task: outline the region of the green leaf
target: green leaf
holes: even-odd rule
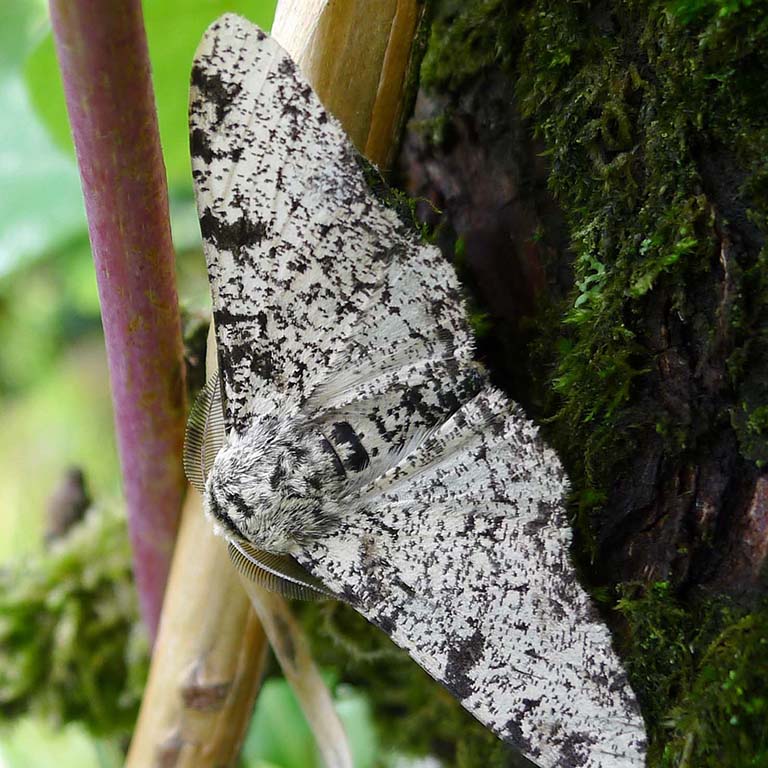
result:
[[[31,0],[3,0],[2,9],[0,13],[0,73],[15,72],[26,57],[31,48],[44,32],[46,23],[46,12],[44,3]]]
[[[73,161],[63,156],[52,144],[32,112],[19,77],[8,76],[0,80],[0,109],[4,117],[0,122],[0,186],[6,192],[0,196],[0,274],[7,271],[23,258],[36,255],[51,248],[63,239],[71,238],[85,229],[84,211],[78,175]]]
[[[36,117],[29,102],[21,76],[21,68],[28,53],[34,46],[45,27],[45,5],[31,0],[5,0],[0,19],[0,113],[0,188],[5,192],[0,197],[0,274],[9,270],[20,260],[48,249],[63,238],[70,238],[84,228],[84,216],[77,171],[73,161],[63,156],[52,144]]]
[[[193,56],[205,29],[217,17],[227,11],[240,13],[261,26],[268,28],[274,15],[275,0],[146,0],[143,4],[165,163],[171,190],[188,189],[191,185],[188,145],[187,113],[190,69]],[[26,68],[26,82],[34,107],[56,143],[72,154],[72,143],[52,36],[48,33],[29,57]]]
[[[4,732],[0,738],[0,765],[6,768],[47,768],[55,764],[59,768],[117,768],[120,764],[117,748],[103,747],[101,750],[81,726],[71,725],[55,728],[51,725],[31,718],[24,718],[10,731]]]
[[[242,751],[242,757],[246,765],[258,765],[264,762],[285,768],[313,768],[318,765],[315,755],[314,740],[297,701],[289,685],[283,679],[270,679],[264,683],[260,692],[252,721]]]
[[[258,697],[253,718],[242,751],[242,761],[247,768],[262,768],[266,765],[282,768],[314,768],[322,765],[313,736],[307,724],[299,704],[290,686],[283,678],[266,680]],[[370,704],[366,696],[361,691],[345,685],[339,685],[334,696],[334,704],[348,737],[355,768],[372,768],[376,764],[379,748],[377,735],[374,727]],[[332,675],[324,672],[323,677],[333,690]]]

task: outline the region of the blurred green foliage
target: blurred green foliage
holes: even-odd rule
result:
[[[241,760],[245,768],[268,768],[323,768],[323,762],[316,748],[313,736],[304,718],[297,700],[292,690],[284,679],[270,678],[261,689],[252,721],[242,749]],[[377,735],[371,721],[370,706],[363,693],[345,685],[338,685],[331,673],[324,676],[334,695],[334,704],[349,737],[355,768],[371,768],[383,765],[379,755]]]
[[[106,502],[112,502],[118,496],[119,474],[112,424],[112,415],[103,342],[100,337],[91,335],[59,353],[47,369],[42,366],[39,379],[24,390],[0,400],[3,416],[3,428],[0,432],[0,562],[41,550],[47,502],[69,465],[84,467],[92,493]]]
[[[0,444],[0,558],[37,548],[46,499],[64,468],[73,463],[83,465],[96,497],[117,495],[119,487],[97,294],[77,170],[72,151],[60,79],[44,0],[7,0],[0,9],[0,169],[0,403],[6,420]],[[186,119],[190,62],[205,27],[224,10],[236,10],[268,28],[276,0],[170,2],[154,0],[144,4],[164,152],[168,169],[174,239],[177,249],[181,296],[197,308],[208,301],[196,214],[191,196]]]
[[[6,721],[20,714],[38,714],[58,722],[85,721],[94,733],[112,734],[130,731],[143,688],[148,650],[138,617],[136,596],[130,577],[130,556],[124,518],[121,509],[94,508],[65,538],[53,544],[51,551],[30,560],[17,561],[16,566],[0,571],[0,715]]]
[[[84,214],[76,167],[72,161],[57,151],[31,107],[29,95],[22,78],[22,71],[29,54],[44,33],[47,24],[45,4],[31,0],[4,0],[0,13],[0,106],[3,118],[0,122],[0,251],[0,275],[25,259],[37,257],[60,242],[84,232]],[[57,81],[49,85],[48,92],[58,85]]]
[[[96,739],[77,723],[64,726],[56,725],[34,718],[23,718],[16,723],[12,730],[6,729],[0,741],[0,764],[6,768],[92,768],[121,768],[123,761],[123,754],[120,745],[112,741]]]
[[[270,26],[276,0],[144,0],[143,9],[152,65],[152,71],[165,164],[170,188],[175,191],[192,190],[188,146],[188,85],[192,59],[203,32],[209,23],[224,12],[238,13],[267,28]],[[57,145],[73,153],[69,128],[52,37],[47,34],[28,58],[25,68],[26,83],[35,108]],[[51,89],[52,81],[58,85]]]
[[[0,535],[0,558],[37,548],[45,501],[65,467],[73,463],[83,465],[96,497],[116,495],[119,487],[97,295],[80,188],[44,0],[6,0],[0,9],[0,169],[0,402],[7,424],[0,438]],[[153,0],[144,4],[164,152],[168,169],[172,217],[182,300],[188,299],[193,307],[204,306],[208,299],[196,216],[191,196],[186,119],[190,62],[203,30],[224,10],[236,10],[268,28],[276,0],[170,2]]]
[[[121,764],[121,747],[129,737],[142,695],[149,660],[146,639],[140,623],[131,575],[130,555],[124,515],[116,508],[94,508],[45,554],[0,570],[0,725],[5,726],[6,738],[0,740],[0,754],[10,766],[50,765],[53,759],[72,760],[72,765],[87,765],[97,759],[101,768]],[[264,684],[243,749],[241,763],[244,768],[323,768],[312,735],[290,687],[283,679],[271,678]],[[372,768],[378,762],[378,742],[365,695],[347,685],[337,685],[333,672],[325,677],[335,696],[335,704],[350,737],[356,768]],[[8,724],[21,716],[27,718],[7,736]],[[65,724],[81,724],[80,729],[61,729]]]

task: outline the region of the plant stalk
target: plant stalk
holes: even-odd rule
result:
[[[181,460],[186,412],[182,341],[176,289],[165,170],[161,152],[146,38],[140,0],[49,0],[53,30],[81,178],[100,299],[135,575],[142,613],[151,637],[155,637],[185,488]]]

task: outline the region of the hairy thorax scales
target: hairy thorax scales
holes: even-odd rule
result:
[[[279,412],[256,418],[248,429],[240,434],[232,434],[217,456],[207,481],[205,491],[205,509],[224,530],[225,535],[242,537],[258,548],[278,554],[289,553],[297,547],[305,546],[334,529],[339,518],[339,502],[344,486],[344,472],[333,449],[321,433],[302,416],[294,411],[289,414]]]

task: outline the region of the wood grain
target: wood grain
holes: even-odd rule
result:
[[[324,106],[338,118],[355,145],[370,161],[384,169],[388,167],[401,122],[405,90],[413,60],[414,37],[424,10],[424,3],[416,0],[283,0],[278,3],[272,34],[291,55],[314,88]]]

